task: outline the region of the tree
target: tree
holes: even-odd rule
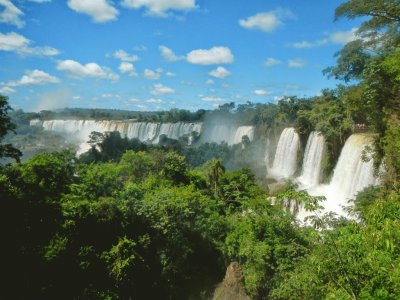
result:
[[[12,109],[8,103],[8,97],[1,95],[0,96],[0,158],[8,157],[14,159],[19,162],[22,155],[21,151],[15,148],[10,144],[1,144],[1,143],[4,138],[10,131],[14,133],[15,125],[11,121],[10,117],[8,116],[8,112]]]
[[[213,159],[210,163],[209,171],[208,175],[209,181],[210,186],[213,192],[214,197],[218,197],[220,193],[220,180],[224,173],[225,173],[225,169],[223,165],[222,164],[221,160],[217,159]]]

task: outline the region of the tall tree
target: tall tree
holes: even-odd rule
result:
[[[7,157],[15,159],[18,163],[22,155],[21,151],[15,148],[10,144],[3,144],[2,142],[4,138],[10,131],[13,132],[16,127],[12,122],[8,114],[9,111],[13,109],[11,107],[8,103],[8,97],[0,95],[0,158]]]

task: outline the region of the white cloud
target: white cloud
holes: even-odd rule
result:
[[[41,85],[49,83],[57,83],[61,81],[58,78],[38,69],[34,69],[36,70],[30,70],[26,71],[24,75],[18,80],[12,81],[11,81],[5,84],[8,86],[14,86],[35,85]]]
[[[271,94],[271,91],[266,90],[262,89],[256,89],[258,90],[254,90],[253,93],[258,96],[265,96]]]
[[[120,50],[115,51],[113,55],[116,58],[122,61],[123,62],[135,62],[139,60],[139,58],[137,55],[133,55],[128,53],[125,51],[120,49]]]
[[[282,62],[279,60],[272,58],[268,58],[264,61],[263,65],[266,67],[270,67],[281,64]]]
[[[161,74],[162,70],[158,69],[156,71],[149,69],[146,68],[144,71],[144,77],[149,80],[156,80],[160,79]]]
[[[214,84],[214,80],[210,79],[209,78],[206,82],[206,84],[210,84],[208,85]]]
[[[164,101],[160,99],[156,98],[152,98],[145,100],[145,102],[150,103],[163,103]]]
[[[230,86],[230,85],[226,83],[222,83],[221,86],[223,88],[229,88]]]
[[[25,37],[14,32],[6,34],[4,34],[0,33],[0,50],[7,51],[19,51],[19,49],[23,49],[27,48],[30,41],[26,38]]]
[[[345,31],[337,31],[330,34],[329,34],[327,38],[322,39],[311,42],[307,41],[298,42],[290,44],[293,48],[303,49],[312,48],[318,47],[330,44],[339,44],[343,45],[347,43],[355,40],[358,38],[357,33],[358,28],[352,28],[351,30]]]
[[[190,81],[186,81],[184,80],[179,83],[183,86],[194,86],[194,83]]]
[[[118,75],[111,72],[108,68],[102,67],[95,63],[88,63],[84,65],[80,64],[80,63],[73,60],[64,60],[58,62],[57,67],[58,70],[65,71],[71,74],[80,78],[86,77],[103,78],[107,78],[111,80],[115,81],[119,79]]]
[[[220,66],[215,69],[209,72],[208,74],[211,76],[222,79],[223,78],[227,77],[231,74],[228,70],[223,67]]]
[[[136,77],[138,76],[138,73],[137,73],[135,68],[133,64],[128,62],[121,62],[119,69],[121,73],[127,73],[129,76]]]
[[[216,96],[211,96],[199,95],[201,99],[201,100],[209,102],[217,102],[224,101],[224,98],[223,98]]]
[[[184,59],[184,57],[182,56],[178,56],[169,48],[165,46],[161,45],[159,46],[159,50],[161,54],[161,55],[165,60],[171,62],[175,62]]]
[[[102,94],[101,97],[104,98],[112,98],[115,96],[112,94]]]
[[[358,28],[352,28],[351,30],[345,31],[337,31],[330,34],[329,38],[332,43],[337,44],[345,44],[349,42],[353,41],[357,39],[357,32]]]
[[[7,86],[0,88],[0,94],[11,94],[16,92],[15,90]]]
[[[186,11],[194,9],[196,7],[195,0],[123,0],[122,5],[126,7],[136,9],[145,8],[147,14],[151,15],[164,17],[168,16],[168,12],[172,10],[181,11]]]
[[[140,52],[146,51],[148,50],[146,46],[142,45],[138,46],[136,46],[132,49],[136,51],[142,51]]]
[[[167,86],[165,86],[160,83],[153,85],[153,88],[150,93],[153,95],[160,95],[171,94],[175,93],[175,91],[174,89]]]
[[[116,20],[119,13],[118,10],[113,7],[110,1],[106,0],[69,0],[68,5],[71,9],[79,13],[86,14],[90,16],[94,22],[98,23]]]
[[[169,77],[174,77],[177,75],[175,73],[171,72],[166,72],[165,75]]]
[[[9,33],[5,34],[0,33],[0,50],[5,51],[14,51],[22,55],[32,55],[47,56],[51,56],[58,55],[60,52],[56,49],[48,46],[42,47],[30,47],[31,41],[25,37],[21,35],[14,32]]]
[[[15,6],[10,0],[0,0],[0,7],[4,7],[4,8],[0,13],[0,21],[1,23],[5,23],[17,26],[18,28],[22,28],[25,24],[23,20],[21,20],[20,16],[24,15],[22,11]]]
[[[312,48],[321,46],[325,45],[329,43],[329,39],[321,39],[323,40],[319,40],[312,42],[305,41],[299,42],[297,42],[290,45],[294,48],[301,49]]]
[[[187,54],[187,62],[194,64],[207,65],[216,64],[228,64],[234,62],[234,57],[230,49],[226,47],[213,47],[210,49],[198,49],[192,51]]]
[[[288,66],[291,68],[301,68],[305,66],[306,65],[306,61],[305,61],[301,59],[292,59],[288,60]]]
[[[282,22],[278,17],[275,12],[271,12],[259,13],[246,19],[243,19],[239,20],[239,25],[247,29],[257,29],[261,30],[265,32],[272,32],[282,24]]]

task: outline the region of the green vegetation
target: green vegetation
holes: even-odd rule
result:
[[[192,121],[215,116],[257,125],[258,135],[279,131],[284,126],[295,126],[303,141],[313,129],[319,131],[326,137],[328,157],[326,169],[331,170],[347,137],[362,123],[362,129],[376,134],[375,162],[378,166],[383,160],[386,171],[379,187],[370,187],[360,192],[349,212],[356,217],[348,219],[331,214],[322,215],[315,212],[321,199],[313,197],[289,184],[273,194],[260,187],[248,166],[252,165],[258,143],[246,141],[233,147],[224,144],[205,144],[198,147],[188,147],[179,142],[165,141],[161,145],[151,146],[121,137],[118,133],[92,134],[90,151],[78,159],[69,150],[37,154],[24,163],[18,162],[21,153],[8,141],[19,147],[21,139],[31,143],[45,133],[40,130],[26,127],[30,118],[61,118],[66,111],[75,117],[99,119],[112,116],[103,111],[70,110],[54,113],[26,114],[21,111],[11,112],[6,97],[0,96],[0,158],[15,159],[18,163],[0,166],[0,200],[3,271],[2,297],[6,299],[211,299],[229,264],[237,278],[229,278],[229,272],[215,295],[215,299],[224,299],[224,293],[240,295],[241,299],[319,299],[400,299],[400,291],[400,39],[400,6],[397,0],[385,1],[367,1],[349,0],[338,7],[335,17],[366,17],[359,30],[360,38],[346,45],[338,54],[337,66],[325,70],[329,75],[349,83],[310,99],[287,97],[276,104],[225,104],[215,111],[190,113],[178,110],[147,114],[115,112],[119,119],[132,118],[153,121]],[[300,205],[313,212],[308,225],[299,226],[294,215]],[[47,150],[55,150],[60,137],[48,134]],[[5,136],[15,129],[11,119],[19,125],[16,136]]]

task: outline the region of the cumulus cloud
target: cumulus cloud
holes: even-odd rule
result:
[[[168,12],[173,11],[188,11],[193,9],[196,7],[195,0],[123,0],[122,5],[129,8],[138,9],[145,8],[147,14],[157,16],[164,17],[168,16]]]
[[[301,68],[305,66],[306,65],[306,61],[305,61],[301,59],[292,59],[288,60],[288,66],[291,68]]]
[[[113,55],[116,58],[122,61],[123,62],[135,62],[139,60],[139,58],[137,55],[133,55],[128,53],[125,51],[121,49],[116,51],[115,51]]]
[[[175,90],[173,88],[163,85],[160,83],[153,85],[153,89],[149,92],[153,95],[162,95],[171,94],[175,93]]]
[[[120,72],[123,73],[130,75],[128,76],[137,77],[138,75],[138,73],[137,73],[135,68],[133,64],[128,62],[121,62],[120,66],[119,67]]]
[[[0,94],[11,94],[16,92],[15,90],[7,86],[0,88]]]
[[[294,48],[301,49],[312,48],[321,46],[325,45],[329,43],[329,39],[322,39],[312,42],[304,41],[293,43],[290,45]]]
[[[133,50],[138,51],[139,51],[143,52],[148,50],[146,46],[142,45],[138,46],[135,46],[133,49]]]
[[[41,85],[49,83],[57,83],[61,81],[58,78],[38,69],[34,69],[36,70],[29,70],[24,73],[26,74],[22,76],[19,80],[11,81],[5,84],[7,86],[15,86],[36,85]]]
[[[111,21],[116,20],[119,13],[118,10],[113,7],[110,1],[106,0],[69,0],[68,5],[71,9],[79,13],[85,14],[90,16],[94,22],[99,23]]]
[[[223,78],[227,77],[231,74],[228,70],[221,66],[220,66],[215,69],[209,72],[208,74],[211,76],[222,79]]]
[[[271,91],[266,90],[262,89],[256,89],[258,90],[254,90],[253,93],[258,96],[265,96],[271,94]]]
[[[208,85],[214,84],[214,80],[210,79],[209,78],[206,82],[206,84],[210,84]]]
[[[63,71],[67,72],[79,78],[87,77],[100,78],[107,78],[111,80],[115,81],[119,79],[118,75],[110,71],[108,68],[102,67],[95,63],[88,63],[84,65],[80,64],[80,63],[73,60],[62,60],[64,61],[59,61],[57,65],[57,69]]]
[[[246,19],[243,19],[239,20],[239,24],[244,28],[249,29],[257,29],[261,30],[265,32],[272,32],[282,24],[282,22],[274,12],[266,12],[264,13],[259,13]]]
[[[352,28],[351,30],[345,31],[337,31],[330,34],[329,38],[332,43],[337,44],[345,44],[352,41],[356,40],[358,38],[357,36],[357,32],[358,28]]]
[[[0,33],[0,50],[5,51],[13,51],[19,53],[17,54],[26,55],[51,56],[54,56],[60,53],[57,49],[48,46],[42,47],[30,47],[31,41],[25,37],[21,35],[14,32],[9,33],[5,34]]]
[[[150,103],[163,103],[164,101],[160,99],[156,98],[152,98],[145,100],[145,102]]]
[[[244,28],[248,29],[252,29],[259,30],[266,32],[272,32],[283,24],[283,19],[294,19],[295,17],[293,13],[290,10],[278,8],[278,9],[272,11],[266,12],[262,12],[244,19],[239,20],[239,25]]]
[[[301,49],[313,48],[322,46],[330,44],[338,44],[343,45],[347,43],[355,40],[358,38],[357,33],[358,28],[352,28],[351,30],[345,31],[336,31],[329,34],[327,38],[322,39],[311,42],[307,41],[296,42],[289,45],[294,48]]]
[[[187,62],[194,64],[207,65],[216,64],[229,64],[234,61],[234,57],[230,49],[226,47],[213,47],[210,49],[199,49],[191,51],[187,55]]]
[[[2,7],[3,9],[0,13],[0,21],[1,23],[5,23],[17,26],[18,28],[22,28],[25,24],[23,20],[21,20],[21,16],[23,15],[23,12],[19,9],[9,0],[0,0],[0,11]]]
[[[224,98],[217,96],[213,96],[199,95],[201,99],[201,100],[209,102],[217,102],[224,101]]]
[[[174,77],[177,75],[174,73],[169,71],[165,73],[166,76],[170,77]]]
[[[270,67],[281,64],[282,62],[279,60],[272,58],[268,58],[264,61],[263,65],[266,67]]]
[[[149,80],[158,80],[160,78],[162,71],[162,69],[158,69],[154,71],[155,70],[147,69],[147,67],[144,71],[144,77]]]
[[[161,54],[161,55],[166,61],[171,62],[175,62],[184,59],[184,57],[182,56],[178,56],[169,48],[165,46],[161,45],[159,46],[159,50]]]

